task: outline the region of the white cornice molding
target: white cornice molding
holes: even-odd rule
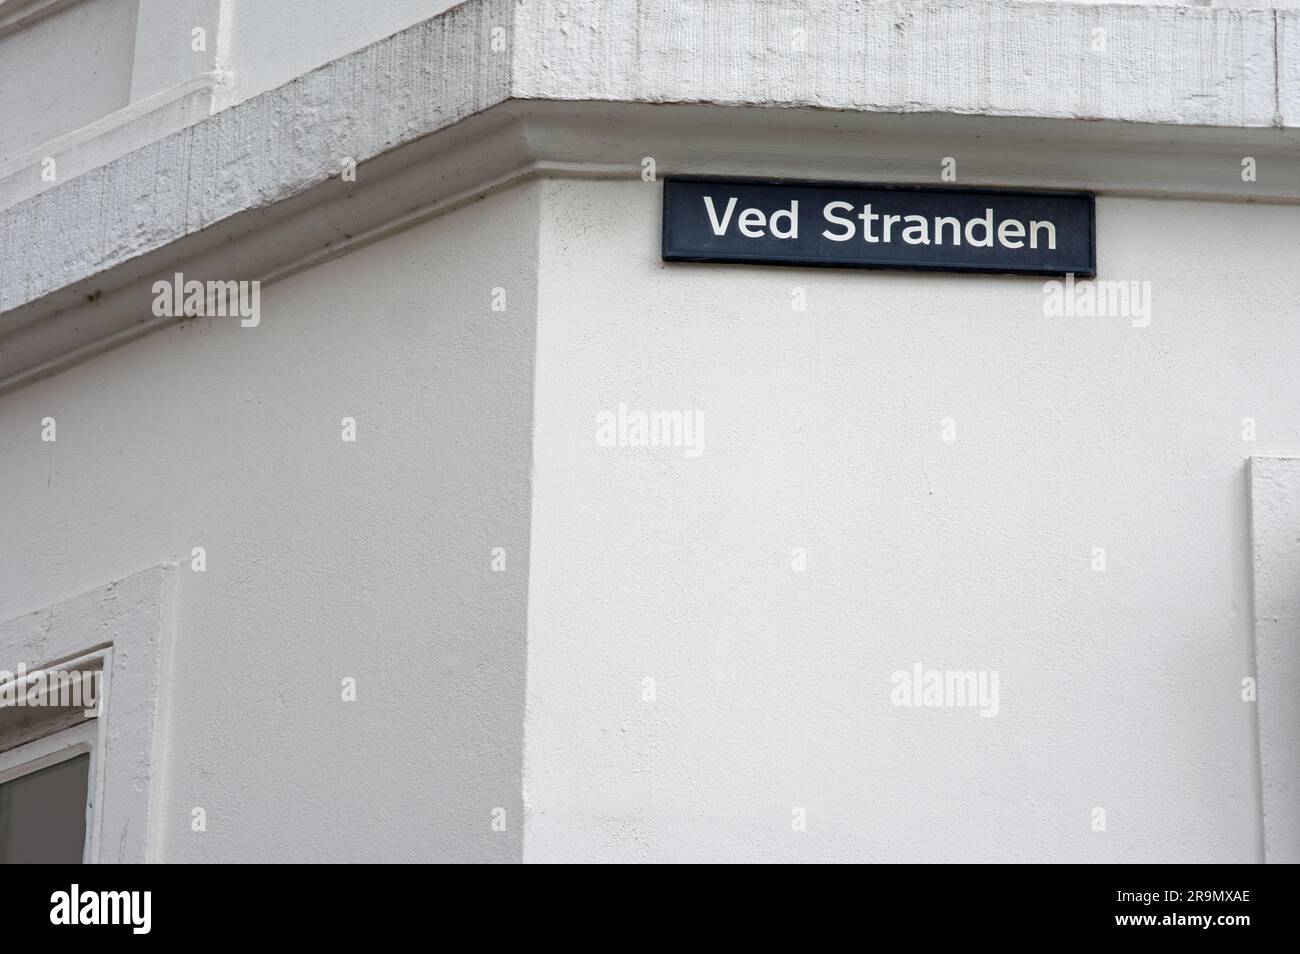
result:
[[[213,72],[198,75],[106,115],[84,126],[47,141],[10,159],[0,161],[0,209],[5,209],[55,186],[42,181],[43,160],[47,157],[56,158],[60,176],[69,180],[136,149],[139,144],[180,129],[211,114],[213,101],[222,79],[220,74]]]
[[[749,0],[713,0],[707,3],[640,3],[635,0],[521,2],[516,18],[512,95],[518,98],[652,102],[697,102],[899,113],[924,112],[1236,127],[1297,125],[1296,100],[1279,101],[1279,23],[1286,25],[1288,72],[1294,76],[1297,11],[1158,5],[1021,2],[1010,0],[778,0],[757,4]]]
[[[1266,201],[1300,200],[1297,112],[1277,97],[1277,76],[1300,75],[1299,21],[1284,11],[972,2],[797,3],[787,0],[748,7],[742,30],[721,14],[736,3],[638,5],[629,0],[471,1],[0,212],[0,391],[151,330],[150,284],[183,264],[187,277],[270,280],[517,179],[534,175],[639,176],[642,156],[655,156],[660,175],[676,172],[933,183],[943,156],[958,158],[960,184],[1090,187],[1101,192]],[[998,80],[986,71],[959,77],[963,62],[1017,62]],[[1117,58],[1096,60],[1088,42],[1099,22]],[[816,20],[797,58],[778,44]],[[336,177],[346,157],[360,162],[357,183]],[[1256,158],[1259,180],[1241,182],[1241,159]]]
[[[32,25],[39,20],[83,0],[0,0],[0,37]]]

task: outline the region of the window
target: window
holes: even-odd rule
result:
[[[69,750],[67,755],[33,771],[29,764],[18,771],[26,771],[7,781],[0,781],[0,864],[82,863],[86,856],[89,805],[88,796],[91,757],[89,752]]]
[[[95,809],[102,787],[97,773],[103,672],[111,651],[106,650],[30,673],[0,672],[0,863],[81,863],[93,857],[92,836],[96,834]]]
[[[0,861],[83,861],[87,863],[135,863],[158,860],[161,848],[160,779],[156,769],[164,744],[165,711],[174,615],[174,565],[158,565],[0,623]],[[24,688],[24,704],[14,704],[16,687]]]

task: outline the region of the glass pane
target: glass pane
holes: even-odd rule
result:
[[[85,834],[89,755],[84,754],[49,767],[0,784],[0,863],[82,863]]]

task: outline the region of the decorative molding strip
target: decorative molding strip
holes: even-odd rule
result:
[[[0,37],[30,26],[39,20],[62,9],[85,0],[0,0]]]
[[[82,279],[182,239],[241,212],[271,206],[326,180],[345,157],[364,161],[449,126],[508,98],[509,53],[492,53],[488,39],[492,25],[508,26],[512,0],[474,0],[436,17],[68,181],[0,213],[0,315]]]
[[[196,76],[171,88],[115,111],[87,125],[42,144],[0,164],[0,211],[57,186],[41,181],[42,162],[45,157],[55,157],[62,180],[70,180],[139,148],[141,143],[154,142],[210,115],[221,78],[216,72]]]
[[[1263,826],[1264,858],[1267,863],[1300,863],[1300,551],[1296,546],[1296,529],[1300,522],[1300,458],[1254,456],[1250,460],[1250,498],[1256,663],[1257,704]]]
[[[987,120],[952,116],[902,116],[733,107],[507,102],[441,132],[404,145],[359,166],[355,183],[332,176],[291,197],[252,205],[214,224],[153,247],[0,316],[0,394],[176,320],[151,315],[152,283],[180,271],[198,280],[259,280],[266,284],[525,178],[539,175],[620,178],[640,182],[642,156],[655,156],[658,173],[937,184],[942,156],[959,156],[959,185],[1087,188],[1101,193],[1239,201],[1300,202],[1300,153],[1283,130],[1180,130],[1022,119]],[[1241,181],[1242,149],[1258,161],[1259,181]]]
[[[1293,30],[1299,11],[1158,5],[952,0],[876,0],[866,3],[724,0],[688,5],[643,3],[632,0],[535,0],[517,8],[512,94],[519,98],[659,102],[705,102],[734,105],[795,106],[874,112],[923,112],[1238,127],[1298,124],[1300,117],[1279,104],[1276,38],[1279,18]]]

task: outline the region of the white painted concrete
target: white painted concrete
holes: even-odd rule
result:
[[[1101,198],[1097,216],[1101,275],[1153,282],[1154,319],[1142,329],[1121,318],[1044,318],[1041,280],[664,264],[657,259],[658,188],[633,182],[550,182],[544,195],[539,308],[525,786],[530,811],[524,860],[1255,861],[1260,851],[1253,711],[1240,700],[1240,679],[1254,671],[1245,455],[1300,445],[1294,356],[1300,352],[1300,314],[1288,276],[1300,249],[1296,207]],[[891,707],[891,674],[919,662],[930,668],[1000,671],[1001,713]],[[594,415],[618,405],[703,412],[706,453],[598,448]],[[1259,421],[1259,444],[1242,443],[1241,419]],[[792,287],[806,289],[808,312],[791,311]],[[791,571],[794,547],[807,548],[807,572]],[[1093,547],[1107,549],[1107,571],[1091,570]],[[795,807],[807,809],[807,832],[790,830]],[[1107,832],[1090,830],[1094,807],[1107,811]],[[655,679],[657,702],[642,701],[642,679]],[[955,418],[957,441],[940,440],[945,417]]]
[[[101,659],[103,697],[99,701],[98,717],[88,729],[95,749],[91,786],[94,810],[88,826],[88,860],[97,863],[137,863],[160,860],[168,826],[159,809],[169,752],[167,737],[170,726],[169,694],[174,680],[171,665],[176,642],[174,594],[178,574],[175,566],[154,566],[134,571],[85,592],[78,592],[28,614],[0,623],[0,669],[13,674],[21,663],[28,671],[96,653]]]
[[[385,43],[306,76],[243,108],[233,108],[8,209],[0,217],[0,260],[6,267],[0,285],[0,313],[75,281],[196,233],[239,212],[286,200],[338,173],[345,157],[363,161],[449,126],[508,98],[509,55],[489,56],[467,42],[503,17],[504,0],[485,0],[421,24]],[[358,100],[339,100],[339,89],[357,90]]]
[[[1247,495],[1246,457],[1298,453],[1300,318],[1292,281],[1300,240],[1295,148],[1300,29],[1291,10],[933,0],[929,2],[720,4],[474,0],[403,29],[418,7],[395,3],[370,21],[402,32],[0,211],[0,571],[0,633],[28,631],[32,615],[158,564],[178,563],[165,736],[150,845],[163,860],[850,860],[1257,861],[1270,854],[1268,780],[1295,778],[1295,754],[1240,697],[1241,682],[1283,637],[1260,580],[1287,581],[1287,506],[1269,507],[1276,546],[1261,541],[1260,494]],[[952,153],[965,183],[1095,188],[1101,277],[1152,282],[1153,319],[1047,317],[1034,279],[662,264],[658,254],[660,185],[638,179],[643,156],[667,172],[931,182]],[[257,329],[229,319],[155,320],[150,283],[177,269],[199,278],[266,278]],[[892,673],[915,666],[999,673],[999,714],[891,706]],[[703,414],[703,454],[597,446],[596,415],[622,405]],[[239,68],[239,34],[260,31],[253,8],[237,3],[228,19],[233,97],[281,74]],[[304,69],[318,49],[307,43],[276,70]],[[357,183],[337,179],[343,157],[360,161]],[[1241,180],[1244,155],[1259,158],[1259,182]],[[342,417],[357,418],[358,443],[340,441]],[[39,440],[43,417],[58,420],[58,442]],[[341,701],[340,679],[358,679],[358,701]],[[192,547],[206,547],[207,571],[189,570]],[[193,808],[207,810],[208,832],[190,830]]]
[[[350,0],[233,0],[230,68],[233,86],[227,105],[238,103],[287,83],[299,76],[436,15],[457,4],[457,0],[385,0],[379,3]]]
[[[166,860],[518,860],[522,835],[520,799],[524,653],[537,188],[510,191],[263,290],[263,323],[248,330],[229,318],[192,321],[136,341],[0,400],[0,482],[9,497],[0,524],[0,620],[17,616],[162,561],[179,563],[166,787],[161,822]],[[350,675],[359,683],[356,703],[341,702],[340,680]],[[490,312],[491,289],[507,288],[507,313]],[[490,572],[492,547],[507,549],[507,572]],[[57,443],[40,441],[41,419],[57,419]],[[356,444],[339,439],[344,415],[357,420]],[[206,547],[207,572],[190,570],[192,547]],[[189,830],[195,806],[207,809],[207,833]],[[507,831],[490,829],[494,807],[506,809]]]
[[[50,188],[42,162],[48,156],[57,161],[57,181],[66,181],[184,129],[216,111],[251,98],[387,36],[447,10],[452,0],[386,0],[382,3],[333,0],[0,0],[0,120],[0,147],[0,209]]]
[[[221,68],[229,45],[220,14],[229,12],[234,0],[39,0],[24,5],[22,0],[0,0],[0,18],[11,9],[9,22],[0,19],[0,88],[13,98],[16,122],[0,125],[0,208],[7,208],[185,128],[209,115],[218,103],[218,92],[228,85]]]
[[[222,164],[159,165],[159,178],[190,183],[191,206],[175,203],[175,193],[147,195],[107,227],[115,234],[152,237],[146,245],[108,250],[128,258],[0,315],[0,393],[169,323],[141,310],[153,281],[183,266],[196,277],[272,280],[479,197],[485,191],[535,176],[640,176],[642,157],[653,156],[661,173],[934,183],[943,156],[958,157],[960,182],[970,185],[1094,189],[1113,194],[1180,196],[1214,200],[1289,201],[1300,199],[1300,156],[1282,130],[1178,128],[1028,119],[783,110],[693,105],[573,104],[555,101],[509,101],[456,123],[436,135],[420,137],[360,165],[355,183],[337,175],[304,187],[293,179],[276,202],[239,209],[240,197],[254,203],[260,194]],[[234,203],[218,228],[195,230],[187,210],[199,210],[214,190]],[[67,263],[104,261],[101,248],[48,243],[50,253],[65,256]],[[70,186],[82,196],[113,187],[115,169],[106,169]],[[184,232],[184,239],[162,242],[154,212],[177,217],[169,227]],[[1243,181],[1243,153],[1255,162],[1257,177]],[[94,231],[99,227],[73,218],[60,228]],[[274,141],[292,149],[291,131]],[[303,167],[316,162],[304,147]],[[16,243],[15,256],[35,251]],[[215,189],[208,173],[223,177]]]
[[[1300,458],[1259,456],[1251,459],[1251,505],[1253,602],[1255,625],[1255,657],[1258,687],[1260,759],[1265,858],[1271,863],[1300,863],[1300,714],[1300,638],[1300,550],[1297,529],[1300,524]]]
[[[1042,117],[1229,126],[1294,125],[1294,117],[1278,117],[1276,82],[1275,15],[1271,10],[939,0],[891,0],[858,6],[828,0],[754,5],[744,0],[719,0],[705,4],[642,4],[632,0],[586,3],[569,0],[540,0],[517,7],[514,92],[519,97],[815,106],[836,109]]]
[[[19,204],[0,215],[0,259],[7,268],[0,285],[0,312],[9,311],[94,273],[184,238],[245,209],[285,201],[337,173],[342,157],[367,160],[513,99],[818,107],[837,110],[1105,120],[1185,127],[1294,128],[1291,94],[1279,94],[1277,76],[1299,75],[1300,45],[1271,11],[1110,7],[939,0],[919,6],[900,0],[867,6],[863,16],[831,2],[765,4],[740,17],[736,1],[682,7],[634,4],[633,0],[544,0],[520,5],[500,0],[471,0],[232,110]],[[1104,54],[1091,49],[1092,30],[1100,25],[1112,38]],[[493,49],[494,30],[502,30],[502,50]]]
[[[471,25],[490,7],[510,22],[498,34],[473,30],[461,36],[464,47],[510,55],[519,97],[763,103],[791,102],[840,108],[1099,118],[1218,125],[1295,123],[1295,95],[1294,0],[1205,5],[963,0],[894,0],[859,8],[825,0],[643,4],[627,0],[538,0],[512,5],[499,0],[395,0],[364,4],[348,0],[0,0],[0,109],[21,110],[0,127],[0,201],[11,204],[44,189],[44,180],[32,174],[31,150],[65,160],[64,178],[81,174],[157,139],[160,129],[179,132],[206,112],[242,102],[460,5],[452,18]],[[200,108],[160,108],[185,94],[200,77],[208,94]],[[39,115],[21,116],[23,106],[40,102]],[[201,49],[192,42],[195,29],[206,31]],[[134,123],[141,111],[153,114],[152,124]]]
[[[129,104],[135,31],[137,0],[98,0],[64,7],[17,31],[0,33],[0,163]]]
[[[192,77],[212,72],[229,58],[229,35],[222,28],[222,9],[233,10],[235,0],[136,0],[138,11],[135,26],[134,54],[132,58],[131,103],[159,94]]]

